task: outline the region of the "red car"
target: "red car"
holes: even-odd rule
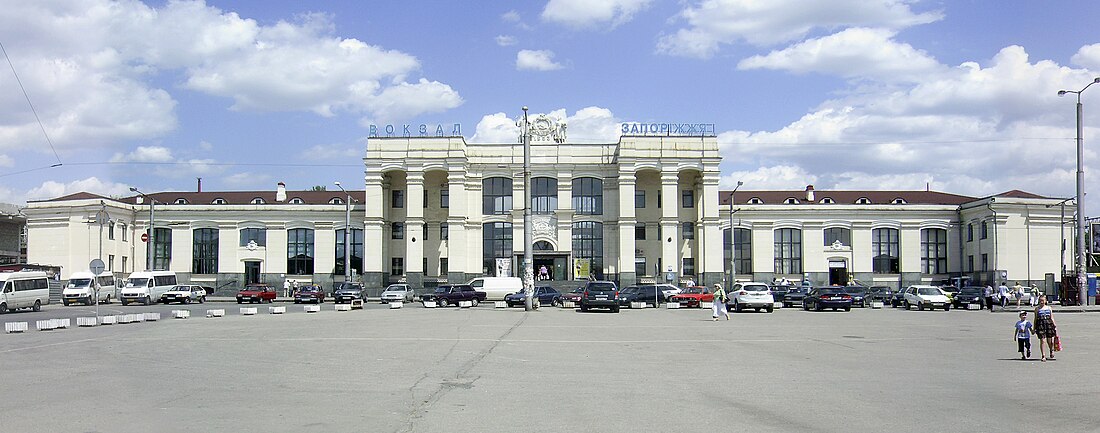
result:
[[[249,284],[239,291],[236,296],[236,300],[238,304],[242,303],[246,301],[252,303],[273,302],[276,298],[277,293],[270,285],[264,284]]]
[[[670,297],[670,302],[677,302],[687,307],[696,308],[700,307],[701,302],[713,302],[714,296],[706,287],[699,286],[695,286],[684,289],[681,293]]]
[[[583,286],[575,289],[569,292],[562,294],[561,298],[562,302],[573,302],[579,305],[582,296],[583,294],[584,288]]]

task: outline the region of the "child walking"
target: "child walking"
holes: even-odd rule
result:
[[[1029,359],[1031,355],[1031,344],[1030,340],[1033,327],[1032,323],[1027,320],[1027,312],[1021,312],[1019,315],[1019,321],[1015,323],[1014,332],[1014,337],[1018,344],[1018,350],[1021,355],[1021,360]]]

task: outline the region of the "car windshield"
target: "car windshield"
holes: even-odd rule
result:
[[[803,294],[807,291],[806,290],[805,288],[791,288],[788,292],[788,293],[793,294]]]
[[[127,281],[127,287],[142,287],[146,286],[149,280],[148,278],[129,278]]]
[[[861,287],[849,287],[845,289],[845,292],[851,294],[859,294],[861,295],[866,293],[866,289],[865,289]]]
[[[68,287],[86,287],[90,285],[92,280],[85,278],[78,278],[74,279],[70,279]]]
[[[640,288],[636,287],[628,287],[620,291],[623,294],[629,294],[636,293],[640,291]],[[594,289],[597,290],[602,290],[600,289]]]
[[[615,290],[614,284],[609,282],[596,282],[588,284],[588,289],[594,291],[611,291]]]
[[[841,294],[845,294],[845,292],[841,289],[827,288],[829,289],[818,289],[819,294],[826,295]]]
[[[980,295],[982,292],[982,290],[978,288],[963,288],[959,293],[963,295]]]
[[[171,291],[187,291],[189,290],[188,286],[184,286],[179,285],[172,287]]]
[[[450,287],[451,286],[440,286],[436,288],[434,292],[437,293],[447,293]],[[391,291],[388,288],[387,291]]]
[[[760,291],[768,291],[768,286],[764,285],[744,285],[743,287],[742,285],[742,290],[749,291],[753,291],[755,292]]]
[[[918,294],[928,296],[938,295],[942,295],[941,289],[930,287],[927,287],[918,289]]]
[[[691,287],[686,289],[681,293],[690,294],[702,294],[704,289],[701,287]]]
[[[390,291],[404,291],[404,287],[402,286],[388,286],[385,291],[389,292]]]

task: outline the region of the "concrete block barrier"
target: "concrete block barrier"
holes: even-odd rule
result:
[[[243,315],[256,315],[258,311],[258,307],[241,307],[240,310],[240,314]]]
[[[109,316],[105,316],[101,317],[101,324],[104,325],[112,325],[118,323],[118,317],[113,315],[107,315]]]
[[[507,302],[503,301],[495,301],[494,304],[494,308],[506,308],[508,307]]]
[[[403,307],[403,302],[397,301],[399,302],[393,302],[389,303],[389,308],[392,309],[399,309]]]
[[[351,305],[349,304],[335,304],[334,307],[335,311],[351,311]]]
[[[286,313],[286,307],[284,306],[271,306],[269,307],[268,308],[269,314],[282,314]]]
[[[316,313],[320,311],[320,306],[318,305],[308,305],[304,306],[304,311],[307,313]]]
[[[140,315],[134,314],[126,314],[118,316],[118,323],[123,324],[127,324],[142,321],[143,317],[139,318]]]
[[[5,333],[20,333],[24,332],[28,330],[28,322],[6,322],[5,325]]]
[[[700,302],[700,308],[707,309],[713,308],[713,302]]]
[[[884,303],[879,301],[874,301],[876,302],[871,302],[871,308],[874,309],[881,309],[884,307]]]
[[[643,302],[631,302],[630,304],[630,308],[633,309],[642,309],[646,308],[647,304]]]
[[[470,301],[459,301],[459,307],[462,308],[468,308],[472,307],[472,302]]]
[[[434,301],[425,301],[422,303],[425,308],[435,308],[437,307],[437,303]]]
[[[211,309],[206,311],[206,317],[223,317],[225,314],[225,310],[223,309]]]
[[[681,304],[677,302],[675,302],[665,303],[666,309],[677,309],[681,308]]]
[[[157,321],[161,319],[161,313],[157,312],[152,312],[154,313],[144,313],[143,317],[144,321]]]
[[[69,328],[71,325],[71,319],[69,318],[65,318],[61,319],[54,319],[57,320],[57,328],[64,329]]]
[[[572,309],[576,308],[576,303],[572,301],[564,301],[562,304],[562,308],[568,309]]]
[[[57,329],[58,325],[57,323],[58,319],[48,319],[44,320],[36,320],[36,329],[40,331],[47,330],[52,330]]]
[[[363,309],[364,307],[364,300],[358,299],[350,301],[350,305],[352,309]]]
[[[98,325],[98,321],[96,317],[77,317],[77,326],[82,327],[93,327]]]
[[[173,318],[180,319],[184,319],[189,318],[191,314],[190,310],[172,310],[171,314]]]

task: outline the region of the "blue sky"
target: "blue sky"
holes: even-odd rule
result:
[[[568,122],[570,142],[614,142],[620,121],[715,123],[723,156],[723,186],[741,180],[750,189],[918,189],[922,188],[979,196],[1016,188],[1053,196],[1071,196],[1074,190],[1074,99],[1056,96],[1057,89],[1079,89],[1100,74],[1100,39],[1092,29],[1100,7],[1092,2],[916,1],[897,0],[771,1],[550,0],[533,2],[392,1],[51,1],[17,0],[0,9],[0,38],[58,154],[49,147],[5,59],[0,77],[0,202],[19,203],[81,191],[123,196],[131,185],[146,191],[191,190],[200,176],[205,190],[271,189],[281,180],[294,190],[333,183],[358,186],[368,124],[460,124],[467,141],[502,142],[515,139],[514,121],[525,104],[534,113],[551,113]],[[1100,90],[1085,92],[1086,172],[1091,180],[1100,115]]]

